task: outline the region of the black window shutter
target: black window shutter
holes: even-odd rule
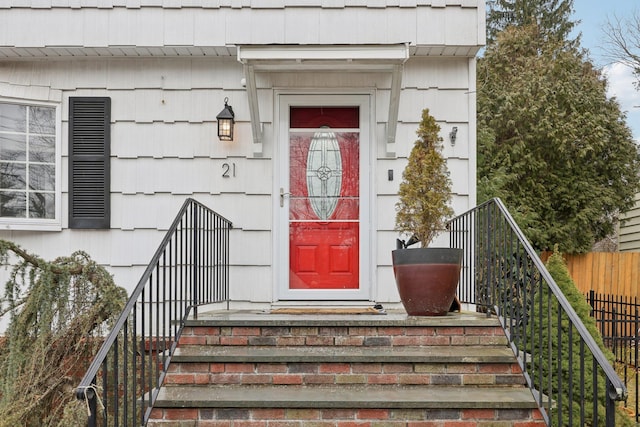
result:
[[[104,229],[110,228],[110,98],[102,97],[70,97],[69,102],[69,228]]]

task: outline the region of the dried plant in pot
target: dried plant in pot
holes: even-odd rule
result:
[[[408,314],[416,316],[441,316],[447,314],[454,300],[459,277],[463,250],[455,248],[432,248],[428,246],[438,234],[444,230],[447,221],[454,213],[450,206],[451,196],[451,183],[439,136],[440,126],[425,108],[417,132],[418,137],[410,154],[399,189],[399,200],[396,206],[396,231],[409,238],[405,241],[398,239],[397,249],[392,252],[394,273],[401,300]],[[421,247],[409,248],[419,242]]]

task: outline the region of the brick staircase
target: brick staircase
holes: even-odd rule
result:
[[[497,320],[467,313],[425,318],[408,317],[403,313],[389,313],[385,315],[281,315],[253,312],[211,312],[188,322],[153,410],[149,427],[260,427],[336,426],[415,427],[532,427],[545,425]]]

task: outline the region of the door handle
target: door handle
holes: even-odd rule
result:
[[[284,201],[285,197],[291,196],[289,195],[291,194],[287,192],[285,193],[283,188],[280,188],[280,207],[284,207]]]

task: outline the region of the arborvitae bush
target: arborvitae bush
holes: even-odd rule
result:
[[[399,201],[396,205],[396,230],[420,241],[423,247],[427,246],[436,235],[444,229],[446,220],[451,217],[453,211],[449,204],[451,197],[451,181],[449,177],[446,160],[441,153],[441,143],[439,137],[440,128],[434,117],[430,115],[429,109],[423,109],[422,118],[417,131],[418,140],[416,140],[408,159],[408,163],[403,173],[403,180],[399,187]]]

